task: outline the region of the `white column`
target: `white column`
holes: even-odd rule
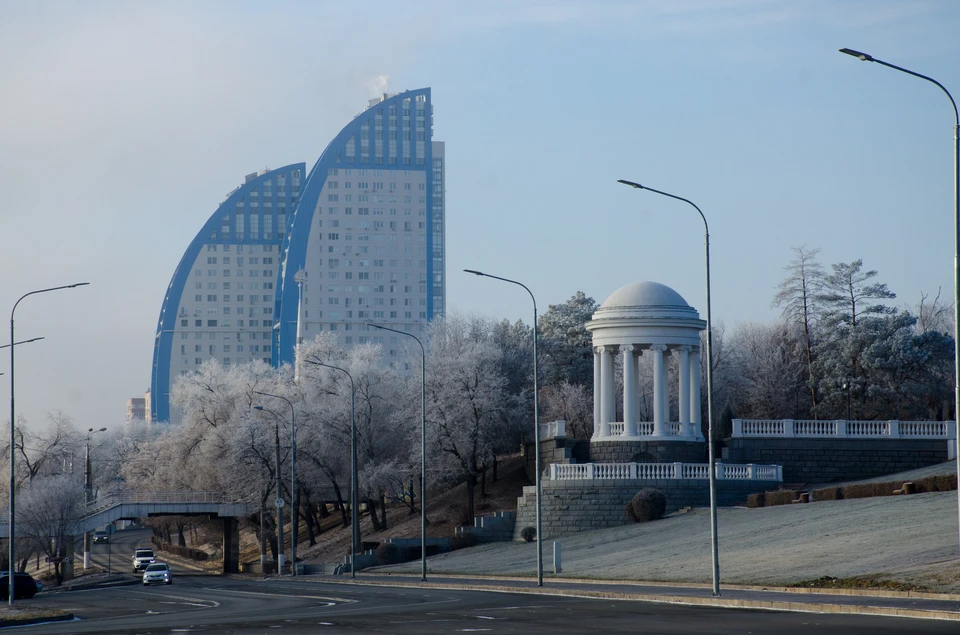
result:
[[[690,383],[689,354],[691,350],[691,346],[682,346],[677,352],[679,357],[678,370],[678,405],[680,428],[680,436],[689,436],[690,432]]]
[[[629,437],[637,436],[637,422],[634,415],[636,409],[634,404],[637,399],[637,383],[635,374],[634,351],[636,347],[632,345],[621,345],[620,349],[622,353],[623,371],[623,401],[624,423],[624,434]]]
[[[640,358],[642,351],[639,347],[635,345],[634,348],[635,349],[633,359],[634,375],[635,397],[633,407],[633,419],[636,423],[640,421],[640,401],[639,397],[640,367]]]
[[[700,350],[698,347],[694,347],[691,352],[690,359],[690,411],[691,435],[697,438],[702,438],[701,427],[701,393]]]
[[[601,362],[600,347],[593,347],[594,365],[594,376],[593,389],[594,411],[594,428],[593,437],[598,438],[600,434],[602,416],[601,411],[602,396],[601,387]]]
[[[613,348],[607,346],[600,347],[601,357],[601,391],[602,395],[601,404],[601,438],[608,438],[610,435],[610,423],[614,420],[616,411],[614,381],[613,357],[612,359]]]
[[[671,353],[670,349],[665,347],[663,360],[662,371],[663,378],[662,383],[664,432],[665,436],[669,434],[669,430],[668,425],[671,420],[671,411],[670,406],[671,402],[670,395],[669,372],[669,357]]]
[[[654,390],[653,402],[654,404],[654,423],[653,436],[665,436],[665,423],[663,407],[665,400],[663,396],[664,390],[664,376],[663,368],[664,364],[663,353],[667,347],[663,345],[654,345],[650,347],[654,357],[653,368]]]

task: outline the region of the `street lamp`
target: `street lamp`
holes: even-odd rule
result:
[[[279,421],[282,419],[276,413],[259,405],[252,406],[255,410],[268,412],[275,417],[275,448],[276,478],[277,500],[276,498],[278,534],[278,575],[282,574],[283,568],[285,563],[282,507],[283,505],[279,438]]]
[[[351,578],[355,578],[355,558],[360,541],[358,517],[357,492],[358,483],[357,468],[356,428],[355,409],[355,385],[351,374],[343,368],[320,362],[305,359],[304,361],[313,365],[325,367],[342,372],[349,378],[351,385],[351,510]]]
[[[707,327],[706,334],[707,381],[708,454],[709,472],[708,478],[710,505],[710,520],[713,596],[720,596],[719,580],[720,576],[719,570],[718,547],[716,491],[715,457],[713,423],[712,392],[713,370],[712,345],[711,295],[710,278],[710,248],[708,223],[701,209],[691,201],[685,198],[662,191],[647,187],[635,182],[619,179],[618,182],[638,189],[645,190],[684,202],[695,208],[703,220],[705,231],[706,306]]]
[[[291,551],[292,573],[293,577],[297,575],[297,555],[298,523],[299,521],[296,492],[296,428],[294,407],[292,402],[288,398],[278,395],[257,391],[252,391],[257,394],[284,400],[290,406],[291,412],[291,520]]]
[[[15,487],[16,483],[15,464],[16,455],[15,450],[15,362],[14,353],[16,346],[10,344],[10,408],[11,412],[10,421],[10,464],[8,545],[9,555],[8,570],[9,580],[14,580],[15,568],[15,541],[14,537],[15,521]],[[16,301],[11,311],[10,326],[10,342],[15,343],[14,315],[17,307],[22,300],[31,295],[88,285],[89,283],[84,282],[32,291],[25,294]],[[9,583],[8,604],[14,606],[14,585]]]
[[[426,581],[426,534],[425,530],[426,524],[426,434],[425,411],[425,350],[421,340],[411,333],[406,332],[368,322],[371,327],[408,336],[416,340],[421,349],[421,581]]]
[[[94,434],[107,431],[106,426],[96,430],[89,428],[86,435],[85,446],[84,486],[84,499],[85,505],[89,504],[92,491],[91,474],[91,467],[89,453],[89,445],[91,436]],[[90,566],[90,532],[86,531],[83,535],[83,566],[86,571]]]
[[[485,273],[475,270],[464,269],[465,272],[479,276],[491,278],[517,285],[525,289],[530,296],[533,303],[533,330],[534,334],[533,363],[535,433],[534,437],[535,445],[535,462],[536,510],[537,573],[538,586],[543,586],[542,543],[541,497],[540,437],[539,420],[538,371],[538,355],[537,350],[538,334],[536,301],[534,295],[527,286],[517,281]]]
[[[930,77],[878,59],[868,54],[843,47],[840,52],[857,58],[863,61],[873,62],[933,83],[943,91],[950,101],[955,115],[954,126],[954,295],[955,320],[954,329],[955,351],[955,429],[960,427],[956,422],[960,419],[960,115],[955,101],[951,94],[941,83]],[[960,433],[956,434],[957,476],[960,481]],[[960,490],[958,490],[958,513],[960,513]]]
[[[16,342],[12,345],[19,345],[33,342],[45,339],[45,337],[38,337]],[[11,344],[4,345],[0,345],[0,348],[6,348],[11,347]]]

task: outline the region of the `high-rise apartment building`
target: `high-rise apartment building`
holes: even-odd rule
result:
[[[324,331],[337,331],[344,346],[370,341],[382,344],[387,355],[397,356],[397,335],[367,328],[369,320],[419,335],[430,319],[443,314],[445,306],[444,182],[444,145],[432,140],[433,114],[429,88],[375,98],[329,143],[306,178],[304,163],[248,175],[244,184],[230,193],[194,238],[175,271],[162,306],[156,336],[151,385],[151,417],[154,422],[176,419],[170,408],[169,391],[178,375],[196,370],[203,361],[213,358],[227,366],[260,357],[276,366],[293,363],[298,319],[305,339]]]

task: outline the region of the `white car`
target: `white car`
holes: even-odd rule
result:
[[[159,584],[172,584],[172,571],[167,563],[157,562],[147,566],[143,574],[142,583],[144,586],[156,583]]]

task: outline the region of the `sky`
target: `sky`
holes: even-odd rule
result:
[[[935,85],[837,52],[846,46],[935,78],[960,96],[960,3],[942,1],[636,0],[208,2],[0,2],[0,192],[0,314],[29,291],[84,281],[90,286],[30,296],[15,311],[16,339],[45,338],[16,348],[16,411],[32,426],[42,426],[49,412],[63,411],[82,428],[122,425],[126,398],[142,395],[149,386],[154,335],[163,296],[183,252],[207,218],[248,172],[304,161],[311,167],[332,137],[378,93],[430,86],[435,109],[434,139],[446,141],[447,286],[449,310],[531,322],[533,309],[523,289],[460,272],[467,267],[522,281],[534,292],[541,312],[581,291],[601,302],[620,286],[647,279],[671,286],[705,316],[703,225],[696,211],[683,203],[615,183],[624,178],[691,199],[710,222],[712,318],[728,327],[777,319],[771,300],[796,247],[819,248],[824,265],[859,259],[897,294],[896,305],[915,307],[923,293],[953,299],[953,110]],[[0,350],[0,400],[9,398],[9,349]]]

